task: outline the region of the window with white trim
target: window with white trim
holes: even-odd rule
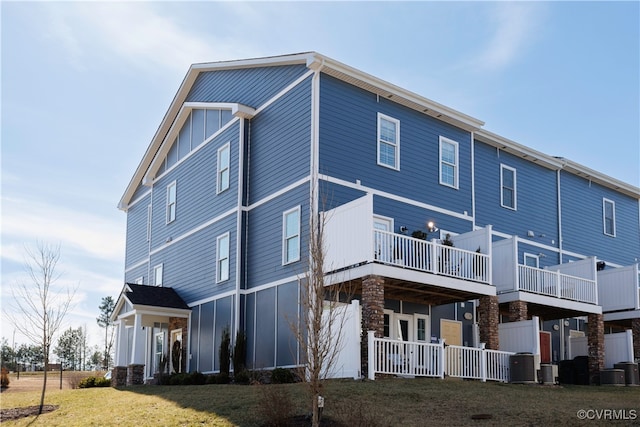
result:
[[[135,279],[134,284],[142,285],[144,281],[144,277],[142,276]]]
[[[539,256],[537,255],[532,254],[528,253],[524,253],[523,255],[524,261],[524,265],[530,267],[539,268]]]
[[[400,121],[380,113],[378,113],[377,120],[378,120],[377,133],[377,164],[383,166],[398,170],[400,167]]]
[[[501,187],[501,206],[507,208],[515,210],[517,209],[516,175],[516,169],[505,165],[501,165],[501,173],[500,177]]]
[[[222,147],[218,150],[217,159],[217,193],[221,193],[229,188],[230,164],[230,144],[228,143]]]
[[[155,266],[153,271],[154,283],[155,286],[162,286],[163,282],[163,264],[160,264]]]
[[[217,283],[225,281],[229,279],[229,233],[225,234],[217,237],[217,270],[216,279]]]
[[[166,222],[167,224],[175,220],[176,216],[177,187],[176,180],[167,186],[166,201]]]
[[[458,144],[457,142],[444,137],[440,136],[439,141],[439,168],[440,184],[452,187],[458,189]]]
[[[300,259],[300,208],[299,206],[283,213],[283,265],[297,261]]]
[[[603,198],[603,230],[604,234],[609,236],[616,237],[615,211],[615,202],[609,199]]]

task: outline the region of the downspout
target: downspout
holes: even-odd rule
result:
[[[560,169],[557,170],[557,187],[558,221],[558,237],[559,259],[559,264],[563,264],[563,245],[562,222],[562,216],[561,193],[561,171],[564,167],[566,163],[563,163]]]
[[[234,322],[233,335],[231,339],[234,343],[239,329],[240,311],[241,268],[242,264],[242,235],[243,197],[244,175],[244,153],[245,131],[245,123],[247,119],[240,117],[240,129],[238,155],[238,181],[236,235],[236,286]],[[246,261],[246,256],[243,257]]]
[[[471,135],[471,193],[472,211],[471,209],[472,221],[472,231],[476,230],[476,217],[475,210],[476,206],[475,197],[475,143],[474,132],[471,132],[470,137]]]

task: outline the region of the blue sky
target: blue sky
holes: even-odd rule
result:
[[[115,208],[191,63],[252,58],[313,50],[484,121],[486,129],[547,154],[564,157],[628,183],[640,187],[640,3],[636,2],[284,2],[145,2],[111,3],[77,2],[1,2],[2,45],[1,140],[2,187],[1,192],[1,296],[3,312],[10,308],[8,287],[23,278],[24,247],[39,240],[61,244],[60,285],[78,285],[76,303],[65,327],[87,325],[92,343],[99,344],[102,336],[95,323],[101,297],[117,297],[123,285],[125,214]],[[1,335],[11,341],[13,329],[3,318]]]

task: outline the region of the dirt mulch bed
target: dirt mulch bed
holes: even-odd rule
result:
[[[30,406],[28,407],[17,408],[7,409],[2,409],[0,415],[0,422],[14,420],[30,416],[38,415],[39,410],[39,406]],[[56,405],[43,405],[42,413],[48,413],[56,410],[60,406]]]

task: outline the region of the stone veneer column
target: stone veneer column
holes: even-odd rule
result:
[[[362,282],[362,326],[361,349],[361,373],[366,376],[368,371],[368,342],[367,331],[374,331],[375,337],[382,337],[384,333],[384,279],[378,276],[366,276]]]
[[[480,341],[486,344],[486,349],[499,350],[499,331],[498,327],[499,323],[499,304],[497,296],[484,296],[479,298],[478,315],[478,320]]]
[[[127,367],[123,366],[116,366],[112,368],[111,386],[116,387],[125,386],[127,383]]]
[[[640,359],[640,318],[632,319],[632,331],[633,343],[634,359]]]
[[[528,320],[528,307],[527,302],[519,300],[509,302],[509,320],[513,322],[517,321],[521,321]]]
[[[182,330],[181,353],[182,353],[181,362],[181,372],[186,372],[187,351],[188,345],[188,318],[169,317],[169,330],[170,334],[175,330],[180,329]],[[173,345],[173,343],[170,344]]]
[[[600,371],[604,369],[604,357],[605,353],[604,344],[604,323],[602,314],[588,314],[588,359],[590,384],[599,384],[600,376]]]
[[[127,386],[131,385],[135,385],[144,384],[144,365],[140,364],[130,364],[127,369],[127,379],[126,384]]]

